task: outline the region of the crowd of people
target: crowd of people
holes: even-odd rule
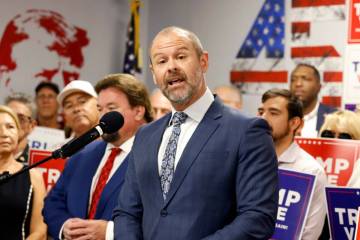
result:
[[[301,63],[291,72],[289,89],[270,89],[263,94],[257,117],[249,117],[242,113],[243,100],[239,87],[224,85],[210,90],[205,79],[209,61],[208,54],[195,34],[179,27],[169,27],[160,31],[152,41],[149,51],[151,62],[150,66],[157,89],[150,95],[144,84],[132,75],[120,73],[107,75],[93,86],[89,81],[73,80],[61,90],[56,84],[48,81],[39,83],[35,90],[35,100],[23,93],[11,94],[0,107],[0,176],[16,173],[29,163],[29,136],[37,126],[63,130],[66,139],[61,145],[80,136],[98,124],[100,117],[111,111],[118,111],[124,118],[124,125],[116,133],[106,134],[66,160],[66,166],[54,187],[47,193],[40,173],[35,169],[0,183],[0,219],[6,219],[6,232],[0,231],[0,239],[46,239],[47,235],[57,239],[270,239],[274,231],[278,202],[278,168],[290,169],[316,176],[315,186],[301,239],[329,239],[326,220],[325,188],[328,184],[324,168],[294,141],[296,136],[334,138],[360,140],[360,114],[347,110],[339,110],[320,103],[321,78],[318,70],[312,65]],[[360,162],[356,161],[348,186],[360,188]]]

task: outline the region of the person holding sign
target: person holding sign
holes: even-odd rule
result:
[[[353,140],[360,140],[360,115],[351,111],[347,110],[340,110],[326,116],[325,121],[320,130],[320,137],[329,138],[333,138]],[[356,160],[354,167],[353,172],[350,179],[346,186],[360,188],[360,160]]]
[[[46,193],[45,188],[41,174],[36,169],[32,169],[4,182],[0,182],[0,239],[46,239],[46,227],[41,214],[41,210],[43,206],[43,199]],[[16,160],[14,154],[18,144],[20,127],[21,127],[18,118],[13,110],[6,106],[0,106],[0,176],[4,174],[13,174],[21,170],[25,166]]]
[[[324,191],[327,181],[324,170],[320,164],[310,155],[299,147],[294,141],[295,134],[303,124],[303,115],[302,104],[299,99],[288,90],[284,89],[271,89],[264,93],[262,97],[262,105],[258,109],[258,114],[268,122],[272,130],[272,136],[274,140],[276,152],[278,157],[279,167],[305,173],[311,174],[316,176],[315,188],[312,199],[310,203],[310,207],[305,224],[302,239],[306,239],[313,240],[319,238],[325,218],[326,211],[325,204],[325,196]]]

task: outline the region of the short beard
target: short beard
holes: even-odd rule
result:
[[[188,102],[191,98],[194,93],[194,89],[190,88],[184,95],[180,96],[176,96],[168,91],[166,89],[163,93],[169,100],[171,102],[177,104],[184,104]]]
[[[102,135],[102,139],[106,142],[111,143],[119,140],[120,138],[120,134],[117,132],[113,132],[115,133],[108,134],[106,133]]]

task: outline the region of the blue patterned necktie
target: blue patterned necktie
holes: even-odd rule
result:
[[[180,127],[182,123],[184,123],[187,117],[187,115],[183,112],[175,112],[175,113],[172,120],[173,129],[167,145],[166,148],[163,160],[162,160],[160,176],[161,182],[161,186],[163,193],[163,197],[165,201],[166,197],[166,196],[169,191],[171,182],[173,178],[174,172],[174,165],[178,139],[181,131]]]

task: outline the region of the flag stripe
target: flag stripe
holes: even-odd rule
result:
[[[293,8],[308,7],[328,6],[331,5],[343,5],[345,4],[345,0],[292,0],[292,6]]]
[[[342,82],[343,77],[343,73],[342,72],[330,71],[325,71],[323,74],[323,78],[324,82]]]
[[[292,47],[291,50],[291,57],[293,58],[297,58],[316,57],[339,57],[340,55],[333,46],[329,45],[324,45],[326,46],[316,46],[296,47]]]
[[[341,107],[341,96],[323,96],[322,99],[322,103],[323,103],[330,106],[337,107]]]
[[[291,27],[292,34],[299,33],[305,33],[310,34],[310,22],[292,22],[292,29]]]
[[[232,84],[233,83],[239,83],[243,82],[252,83],[259,82],[280,83],[286,83],[287,81],[287,71],[231,71],[231,76],[230,76]]]

